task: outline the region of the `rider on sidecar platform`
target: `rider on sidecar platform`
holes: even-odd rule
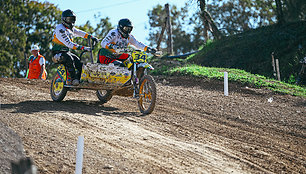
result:
[[[146,46],[142,43],[136,40],[134,36],[130,34],[133,28],[132,22],[128,19],[126,18],[119,20],[117,28],[109,31],[106,37],[102,40],[101,44],[102,48],[99,51],[97,63],[106,64],[113,63],[116,65],[124,66],[122,62],[129,58],[129,54],[125,53],[121,54],[117,53],[117,50],[120,49],[126,48],[130,44],[134,46],[138,49],[140,49],[152,54],[156,53],[156,49]]]

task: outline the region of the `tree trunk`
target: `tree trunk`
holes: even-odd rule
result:
[[[168,42],[168,55],[173,55],[173,46],[172,33],[172,29],[171,20],[170,13],[169,4],[167,4],[169,3],[165,4],[165,6],[167,17],[167,25],[168,39],[167,44]]]
[[[217,27],[214,22],[211,16],[206,10],[206,4],[205,0],[197,0],[200,2],[201,16],[203,17],[203,21],[204,25],[206,25],[205,27],[209,28],[209,29],[212,33],[215,39],[221,39],[223,37],[222,34]]]
[[[276,11],[277,19],[279,24],[283,24],[284,22],[284,18],[282,8],[282,4],[281,0],[275,0],[276,4]]]
[[[157,46],[156,49],[159,50],[160,49],[160,45],[164,34],[164,32],[167,26],[167,18],[168,17],[164,18],[164,23],[163,24],[161,33],[157,42]]]

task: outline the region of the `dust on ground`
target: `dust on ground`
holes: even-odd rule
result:
[[[75,165],[77,137],[81,135],[85,136],[85,143],[83,167],[83,173],[229,173],[306,173],[306,117],[305,110],[306,98],[278,94],[262,89],[256,89],[236,84],[230,84],[228,97],[223,96],[223,82],[187,77],[170,77],[156,76],[158,98],[156,108],[152,114],[144,116],[139,112],[136,100],[132,98],[114,96],[107,104],[101,104],[95,95],[95,91],[83,90],[76,92],[68,91],[67,95],[62,102],[53,102],[49,93],[50,81],[44,81],[20,79],[0,78],[0,95],[1,99],[0,120],[0,129],[8,131],[1,134],[0,145],[5,145],[0,152],[0,156],[15,159],[19,158],[25,155],[32,158],[40,173],[74,173]],[[13,146],[12,137],[19,148]],[[22,141],[18,142],[18,135]],[[4,151],[5,147],[11,151]],[[25,151],[19,149],[23,146]],[[4,160],[0,158],[1,165]]]

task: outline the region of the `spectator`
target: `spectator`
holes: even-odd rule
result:
[[[33,45],[31,48],[31,53],[34,54],[30,56],[28,60],[29,61],[27,74],[26,78],[31,79],[39,79],[46,80],[47,74],[45,67],[45,62],[46,62],[44,57],[43,56],[39,54],[39,48],[37,45]]]

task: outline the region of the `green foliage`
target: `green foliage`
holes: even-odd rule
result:
[[[226,0],[219,1],[212,1],[207,5],[207,9],[210,13],[215,21],[219,29],[221,29],[225,34],[230,35],[251,29],[272,24],[276,22],[275,14],[273,10],[275,6],[274,0],[234,0],[230,1]]]
[[[0,29],[0,41],[2,48],[0,55],[1,65],[0,71],[2,77],[22,77],[26,70],[26,60],[30,55],[30,48],[32,44],[39,44],[41,48],[40,53],[46,57],[48,67],[48,63],[51,59],[51,52],[49,51],[51,36],[52,38],[52,29],[59,20],[61,12],[54,5],[47,2],[45,3],[40,3],[35,1],[25,0],[8,0],[4,1],[0,1],[1,10],[0,15],[1,24]]]
[[[170,7],[171,23],[172,24],[173,48],[175,54],[184,53],[191,52],[189,51],[196,50],[200,46],[204,39],[197,33],[191,33],[182,29],[189,25],[187,8],[181,8],[179,11],[175,5]],[[165,22],[166,12],[163,6],[158,5],[148,12],[150,28],[149,39],[147,39],[151,41],[150,46],[156,46],[161,33],[162,28]],[[165,48],[167,44],[166,45],[167,39],[167,33],[165,30],[161,44],[161,48]],[[196,38],[198,41],[194,42]]]
[[[226,0],[222,0],[220,1],[208,1],[207,9],[210,13],[215,21],[219,29],[221,29],[226,35],[231,35],[259,27],[270,25],[276,23],[276,5],[275,0],[234,0],[230,1]],[[306,1],[298,0],[282,0],[284,17],[286,22],[292,22],[301,21],[305,20]]]
[[[21,14],[24,10],[23,3],[24,2],[15,0],[16,1],[0,1],[1,10],[0,13],[0,44],[2,48],[0,53],[1,67],[1,76],[19,76],[18,71],[20,68],[20,63],[23,57],[23,49],[26,43],[26,37],[25,32],[20,26],[17,20],[21,18],[20,12]]]
[[[231,35],[259,27],[274,24],[276,21],[275,8],[275,4],[274,0],[257,0],[253,1],[249,0],[235,0],[231,1],[225,0],[219,1],[207,1],[206,6],[207,6],[207,10],[211,15],[217,26],[223,33],[230,36]],[[184,8],[178,9],[174,6],[170,6],[173,41],[173,46],[175,54],[186,53],[197,49],[204,43],[205,27],[199,10],[190,15],[187,10],[191,8],[187,2]],[[158,5],[148,12],[150,28],[149,38],[151,46],[156,45],[162,29],[166,15],[163,6]],[[167,33],[165,32],[163,37],[161,47],[166,48]],[[207,37],[212,38],[211,34]],[[206,29],[210,31],[210,28]]]
[[[0,77],[21,77],[25,75],[26,70],[27,58],[31,55],[30,48],[32,44],[38,44],[40,48],[40,52],[46,59],[46,66],[48,73],[48,78],[52,77],[56,71],[57,66],[52,61],[51,44],[54,28],[61,22],[61,11],[54,4],[47,2],[42,3],[40,2],[28,0],[8,0],[4,1],[0,1],[1,10],[0,13],[0,42],[1,46],[0,55]],[[112,27],[109,21],[109,18],[101,18],[97,17],[100,21],[95,28],[90,25],[89,20],[84,26],[77,27],[99,38],[103,38]],[[87,40],[82,38],[78,38],[74,41],[80,44],[87,45]],[[98,43],[96,49],[93,51],[96,56],[100,46]],[[87,62],[89,58],[89,54],[85,54],[83,59]],[[80,52],[74,52],[79,56]]]
[[[272,77],[273,71],[271,61],[271,53],[275,52],[275,58],[279,59],[281,78],[287,81],[292,74],[295,78],[301,66],[299,60],[305,56],[306,46],[304,41],[306,36],[306,22],[295,22],[282,26],[274,25],[267,27],[262,27],[254,30],[231,36],[225,38],[205,45],[203,49],[197,54],[188,60],[191,62],[205,66],[212,67],[237,68],[245,70],[254,74],[260,74],[268,77]]]
[[[294,22],[299,21],[306,20],[306,1],[300,0],[282,0],[283,4],[283,8],[284,16],[286,22]]]
[[[105,18],[100,18],[100,22],[97,24],[95,28],[92,26],[91,26],[89,21],[86,22],[86,24],[78,27],[76,27],[94,36],[99,39],[103,39],[112,28],[113,28],[108,17]],[[101,49],[101,47],[100,43],[101,42],[97,43],[93,51],[94,62],[96,62],[99,49]],[[88,46],[88,42],[87,39],[81,38],[75,38],[74,41],[75,42],[81,45]],[[85,62],[90,62],[90,54],[88,53],[83,55],[82,57],[82,61]],[[81,53],[78,51],[72,51],[77,55],[79,55]]]

